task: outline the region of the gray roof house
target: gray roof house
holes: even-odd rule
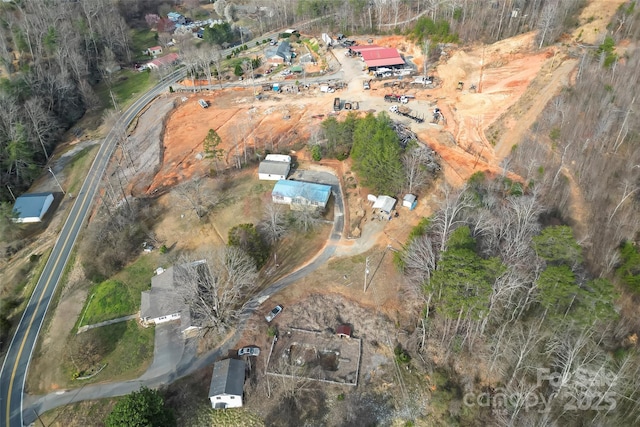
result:
[[[259,179],[264,180],[277,180],[286,179],[288,174],[290,170],[290,163],[268,160],[263,160],[259,165],[258,171]]]
[[[209,391],[209,398],[214,409],[221,409],[239,407],[243,405],[242,399],[243,397],[243,387],[245,379],[245,361],[236,359],[226,359],[215,363]]]
[[[258,170],[258,175],[260,180],[277,180],[286,179],[289,173],[291,166],[291,157],[288,155],[272,154],[268,154],[260,164]]]
[[[285,63],[290,63],[292,58],[290,43],[287,41],[282,41],[277,47],[277,49],[268,49],[266,53],[267,58],[271,61],[275,59],[279,60]]]
[[[161,268],[157,270],[157,274],[151,278],[151,289],[141,293],[141,302],[140,317],[143,323],[148,324],[159,324],[175,320],[180,320],[181,326],[181,333],[186,334],[198,330],[201,326],[197,319],[193,316],[189,307],[179,295],[178,290],[180,284],[176,276],[176,269],[181,266],[172,266],[165,270]],[[202,263],[205,261],[197,261],[197,263]]]
[[[12,220],[17,223],[29,223],[40,222],[48,210],[54,200],[54,196],[53,193],[32,193],[30,194],[24,194],[16,199],[13,210],[16,215]]]

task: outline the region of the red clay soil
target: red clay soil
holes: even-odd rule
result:
[[[540,50],[535,45],[535,31],[488,45],[478,45],[462,49],[446,48],[440,60],[430,72],[441,79],[442,85],[435,89],[412,89],[406,92],[416,96],[407,106],[427,117],[427,123],[410,125],[421,139],[440,154],[443,160],[445,180],[454,185],[461,185],[473,172],[483,171],[493,174],[504,174],[500,164],[517,141],[536,119],[539,112],[568,79],[574,67],[560,47],[551,47]],[[298,95],[266,93],[267,98],[259,101],[253,96],[260,86],[218,90],[186,96],[186,101],[176,107],[167,121],[164,137],[163,166],[154,178],[148,191],[171,186],[194,175],[205,174],[211,167],[210,160],[202,160],[202,142],[210,129],[215,129],[222,138],[226,166],[232,166],[235,156],[242,153],[245,147],[257,147],[259,151],[280,152],[305,139],[316,130],[320,120],[311,116],[330,114],[334,95],[345,99],[360,100],[361,108],[371,111],[385,111],[389,106],[382,101],[382,82],[374,81],[371,91],[363,91],[358,78],[368,78],[357,71],[350,86],[344,91],[334,94],[322,94],[316,89]],[[595,34],[604,31],[604,27],[623,0],[592,0],[579,18],[582,25],[570,36],[571,40],[597,42]],[[402,36],[373,37],[375,44],[396,48],[412,58],[420,70],[423,63],[422,50]],[[431,112],[437,105],[446,117],[446,124],[430,125]],[[344,58],[338,54],[343,69],[360,70],[355,58]],[[485,135],[490,126],[499,123],[500,135]],[[210,107],[203,110],[196,101],[201,98],[209,102]],[[457,90],[458,81],[464,82],[464,90]],[[355,39],[362,44],[368,43],[368,38]],[[476,91],[469,90],[472,84],[478,86]],[[519,178],[508,174],[513,179]]]

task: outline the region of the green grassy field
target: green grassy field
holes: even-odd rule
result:
[[[96,91],[101,100],[102,106],[106,108],[108,107],[113,108],[113,102],[111,96],[112,92],[120,109],[124,110],[129,105],[141,94],[145,93],[149,89],[157,82],[151,72],[147,71],[140,72],[128,69],[124,69],[114,74],[110,89],[106,82],[102,82],[96,87]]]
[[[114,381],[136,378],[144,372],[153,359],[154,345],[154,336],[155,328],[143,328],[136,320],[132,320],[89,330],[71,339],[82,339],[86,342],[98,343],[98,351],[102,356],[98,365],[107,365],[102,371],[92,378],[84,380],[73,380],[76,369],[72,359],[65,360],[63,369],[66,373],[67,387],[79,387],[83,385],[107,380]],[[77,353],[74,357],[78,357]]]
[[[91,292],[84,309],[84,318],[79,326],[92,324],[136,313],[140,309],[141,292],[150,288],[151,278],[156,267],[157,257],[153,254],[144,254],[112,278],[94,286]]]
[[[67,192],[76,195],[79,191],[87,175],[87,173],[98,151],[99,147],[98,144],[85,148],[75,155],[68,165],[67,165],[65,173],[67,174],[66,187]]]
[[[147,29],[140,29],[138,30],[132,30],[130,34],[132,42],[132,52],[134,61],[142,61],[150,59],[148,55],[143,54],[143,51],[150,47],[158,45],[157,36],[157,32],[153,32]]]

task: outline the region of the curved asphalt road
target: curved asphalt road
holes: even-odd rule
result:
[[[81,401],[98,399],[125,395],[138,390],[142,386],[154,388],[168,384],[210,365],[222,356],[227,354],[228,350],[235,347],[243,333],[247,321],[260,305],[272,295],[307,275],[326,263],[334,255],[336,248],[336,243],[340,241],[344,224],[344,203],[338,179],[330,173],[305,171],[305,178],[332,186],[332,191],[335,201],[334,222],[330,237],[323,250],[309,263],[285,277],[277,281],[247,302],[244,307],[240,316],[239,324],[234,334],[217,348],[200,357],[195,358],[195,351],[187,351],[182,353],[180,359],[175,364],[167,363],[160,367],[155,359],[147,372],[137,379],[123,382],[91,385],[72,390],[54,392],[38,398],[30,405],[24,408],[24,420],[27,424],[35,422],[37,415],[57,407]],[[179,333],[177,332],[163,331],[165,333]]]
[[[107,165],[116,147],[118,129],[125,129],[137,114],[154,98],[167,90],[167,86],[184,77],[185,73],[184,69],[179,69],[166,76],[161,82],[135,102],[123,115],[104,140],[101,146],[49,257],[39,280],[24,312],[8,350],[0,374],[0,425],[8,427],[22,427],[22,400],[28,367],[46,312],[78,235],[90,210],[94,198]]]

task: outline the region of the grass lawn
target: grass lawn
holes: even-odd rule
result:
[[[85,148],[75,155],[66,167],[64,172],[67,174],[66,185],[67,192],[75,195],[79,192],[84,181],[87,175],[87,173],[99,149],[99,145],[95,145]]]
[[[257,416],[243,408],[234,408],[223,410],[216,410],[210,407],[201,409],[199,420],[206,420],[209,425],[221,427],[232,427],[241,426],[252,427],[265,426],[264,422]]]
[[[135,98],[144,93],[153,86],[157,81],[150,71],[139,72],[131,69],[123,69],[114,74],[110,89],[105,82],[101,82],[96,88],[96,92],[100,98],[103,106],[113,108],[111,93],[112,92],[120,109],[124,110],[132,103]]]
[[[145,61],[151,58],[147,55],[142,52],[148,48],[153,47],[158,45],[157,36],[157,32],[150,31],[149,29],[140,29],[136,30],[132,30],[130,34],[132,42],[132,53],[134,61]]]
[[[72,360],[65,360],[64,370],[68,380],[67,387],[79,387],[83,385],[107,380],[116,381],[138,377],[145,371],[153,359],[155,328],[142,328],[135,319],[90,330],[81,334],[83,339],[100,343],[100,349],[103,356],[99,363],[107,366],[95,377],[85,380],[72,380],[73,374],[76,370]]]
[[[108,415],[117,401],[117,397],[110,399],[104,399],[93,401],[88,401],[69,404],[46,412],[40,415],[40,420],[43,424],[37,423],[34,425],[38,426],[45,425],[51,427],[78,427],[101,426],[105,425],[103,421]]]
[[[134,262],[110,279],[94,286],[85,305],[82,325],[88,325],[136,313],[140,309],[141,292],[150,288],[151,278],[157,265],[158,259],[155,253],[142,255]]]

